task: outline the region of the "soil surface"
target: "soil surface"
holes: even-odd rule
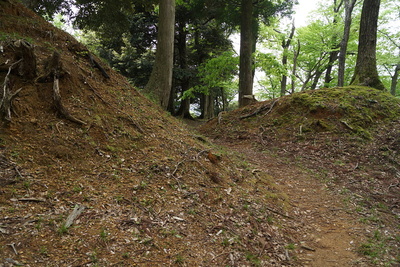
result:
[[[356,251],[358,246],[365,241],[366,226],[360,224],[357,216],[351,214],[351,207],[346,206],[338,192],[330,189],[312,173],[306,173],[300,168],[283,160],[254,149],[251,145],[225,143],[224,145],[244,154],[250,162],[261,171],[275,178],[280,190],[288,196],[290,205],[287,210],[285,227],[292,230],[292,234],[300,242],[293,244],[293,257],[297,257],[301,266],[368,266],[367,261]]]
[[[0,79],[4,93],[0,97],[10,105],[1,107],[0,144],[0,266],[290,266],[399,266],[400,164],[400,100],[371,88],[350,88],[322,89],[255,104],[229,113],[224,113],[200,127],[194,122],[196,129],[191,129],[183,122],[166,114],[70,35],[54,27],[16,1],[0,1]]]

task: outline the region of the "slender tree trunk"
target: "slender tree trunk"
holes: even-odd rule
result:
[[[332,73],[333,67],[338,58],[338,51],[331,51],[329,57],[329,59],[328,64],[326,69],[324,83],[326,87],[328,87],[330,82],[333,80],[332,75]],[[339,47],[334,47],[334,49],[337,49]]]
[[[291,93],[293,94],[295,91],[296,80],[297,74],[297,62],[298,56],[300,53],[301,43],[300,45],[300,40],[298,40],[297,45],[297,49],[294,53],[293,60],[292,77],[291,86]]]
[[[380,81],[377,70],[376,59],[377,31],[377,27],[379,12],[380,0],[364,0],[361,17],[357,61],[353,78],[351,84],[369,86],[381,90],[385,90],[384,84]]]
[[[242,107],[252,103],[253,87],[252,55],[253,27],[253,5],[252,1],[246,0],[241,0],[241,25],[240,29],[241,31],[240,54],[239,79],[239,107]]]
[[[338,86],[340,87],[344,86],[345,66],[347,51],[348,42],[350,34],[350,30],[352,21],[352,13],[357,0],[345,0],[345,11],[344,32],[343,37],[340,44],[340,49],[338,59],[339,62],[338,67]]]
[[[287,68],[288,57],[288,53],[295,31],[295,25],[293,20],[292,25],[292,26],[290,34],[287,40],[283,40],[282,42],[283,54],[282,60],[282,64],[284,68]],[[287,82],[287,76],[286,74],[282,76],[281,83],[281,90],[280,95],[282,96],[286,94]]]
[[[398,63],[395,68],[394,73],[391,80],[391,94],[394,96],[396,96],[396,89],[398,81],[399,74],[400,70],[400,63]]]
[[[338,58],[338,53],[340,52],[336,50],[340,47],[340,44],[338,40],[338,36],[339,35],[335,34],[332,37],[332,41],[333,45],[329,54],[329,59],[325,74],[325,79],[324,83],[326,87],[328,87],[330,82],[333,80],[332,75],[331,77],[332,73],[333,67]],[[333,23],[336,27],[338,21],[339,13],[340,10],[344,0],[340,0],[339,2],[335,0],[334,3],[334,16]]]
[[[222,111],[226,111],[227,105],[228,103],[227,102],[226,95],[224,91],[224,88],[221,87],[220,91],[221,90],[222,107]]]
[[[313,82],[311,86],[311,90],[315,90],[317,87],[319,80],[321,77],[323,73],[323,71],[319,70],[317,70],[314,75],[314,77]]]
[[[160,10],[158,28],[156,59],[153,68],[149,81],[145,87],[145,91],[153,96],[158,104],[165,110],[169,107],[168,106],[172,84],[173,57],[174,45],[174,36],[175,14],[175,0],[160,0]]]
[[[204,104],[203,114],[202,118],[205,119],[210,119],[214,117],[214,99],[211,94],[207,94],[209,95],[204,95],[204,99],[203,106]]]
[[[178,28],[177,44],[178,54],[178,59],[180,67],[185,73],[188,69],[187,58],[187,46],[186,42],[187,38],[187,33],[185,27],[185,23],[179,23]],[[186,99],[181,100],[180,108],[175,115],[181,116],[185,118],[193,118],[190,114],[190,98],[186,98]],[[190,88],[190,80],[188,75],[183,75],[180,79],[180,83],[182,94]]]

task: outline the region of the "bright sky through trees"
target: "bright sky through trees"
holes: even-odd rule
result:
[[[298,0],[299,4],[294,6],[295,14],[294,19],[295,17],[295,22],[296,28],[304,26],[307,24],[307,18],[310,12],[316,10],[318,5],[319,1],[302,0]]]

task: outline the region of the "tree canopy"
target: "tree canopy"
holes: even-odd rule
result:
[[[233,105],[237,96],[240,105],[248,104],[240,100],[253,95],[254,76],[256,76],[255,93],[257,98],[268,98],[300,91],[349,84],[354,73],[357,59],[362,0],[337,0],[321,3],[308,23],[304,27],[295,28],[290,19],[295,1],[264,0],[258,1],[224,0],[220,1],[202,0],[176,0],[175,32],[172,85],[167,108],[172,114],[186,117],[199,116],[203,118],[210,118]],[[113,67],[129,78],[136,87],[144,88],[148,82],[154,63],[157,44],[159,1],[131,0],[102,0],[23,0],[25,4],[41,14],[46,14],[50,19],[56,14],[65,14],[77,29],[81,30],[80,38]],[[377,71],[385,88],[389,89],[393,95],[399,94],[398,75],[400,65],[399,30],[388,27],[394,20],[399,20],[395,2],[382,0],[378,24],[376,53]],[[235,48],[231,41],[242,35],[241,51]],[[248,12],[248,16],[243,16],[244,12]]]

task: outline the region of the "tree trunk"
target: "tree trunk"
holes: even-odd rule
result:
[[[333,66],[338,58],[338,51],[331,51],[329,57],[328,65],[327,66],[325,75],[324,84],[325,87],[329,87],[330,82],[333,80],[332,75]],[[332,49],[336,49],[339,47],[335,47]]]
[[[288,55],[289,48],[295,32],[295,25],[293,20],[292,25],[291,32],[287,40],[285,41],[284,39],[282,42],[283,53],[282,62],[283,67],[285,68],[287,67]],[[286,74],[282,76],[281,83],[281,91],[280,95],[282,96],[286,94],[287,82],[287,76]]]
[[[326,69],[325,76],[324,86],[329,88],[329,84],[333,79],[331,75],[332,73],[333,66],[338,58],[338,53],[340,53],[336,50],[340,47],[340,44],[338,40],[338,35],[334,34],[331,39],[333,44],[331,48],[331,50],[329,54],[329,61]],[[337,19],[339,16],[339,12],[343,3],[343,0],[339,1],[339,4],[336,0],[334,1],[334,5],[333,12],[334,10],[333,17],[334,15],[333,22],[332,22],[334,26],[336,26],[338,20]]]
[[[184,23],[179,23],[178,28],[177,44],[178,54],[178,62],[184,74],[179,81],[181,88],[182,94],[190,88],[190,81],[189,77],[186,73],[188,72],[187,55],[187,43],[186,45],[187,34]],[[192,117],[190,114],[190,97],[185,99],[181,100],[180,107],[176,114],[178,116],[191,119]]]
[[[294,52],[293,61],[292,75],[291,88],[291,93],[293,94],[295,91],[296,80],[297,74],[297,63],[298,55],[300,54],[300,50],[301,46],[300,40],[298,40],[297,46],[297,50]]]
[[[160,0],[160,10],[158,28],[156,59],[153,68],[149,81],[145,87],[145,91],[153,96],[158,104],[165,110],[168,108],[169,101],[172,84],[173,57],[174,45],[174,36],[175,14],[175,0]]]
[[[210,119],[214,117],[214,100],[211,94],[205,95],[204,93],[203,98],[203,113],[202,118],[205,119]]]
[[[323,73],[323,71],[319,70],[318,69],[315,73],[312,85],[311,86],[311,90],[315,90],[317,87],[319,80]]]
[[[396,89],[399,75],[400,67],[400,63],[398,63],[395,68],[394,73],[391,80],[391,94],[394,96],[396,96]]]
[[[338,86],[340,87],[344,86],[345,66],[347,50],[348,42],[350,34],[350,30],[352,21],[352,14],[355,4],[357,0],[345,0],[345,13],[344,30],[343,37],[340,44],[340,49],[338,59],[339,62],[338,67]]]
[[[351,84],[358,85],[369,86],[381,90],[385,90],[384,84],[380,81],[377,70],[376,59],[377,31],[377,27],[379,12],[380,0],[364,0],[361,17],[358,50],[357,61],[353,78]]]
[[[253,22],[253,5],[252,1],[246,0],[241,0],[241,24],[240,29],[241,33],[240,50],[239,82],[239,107],[246,106],[254,101],[248,96],[253,96],[253,83],[252,60]]]

